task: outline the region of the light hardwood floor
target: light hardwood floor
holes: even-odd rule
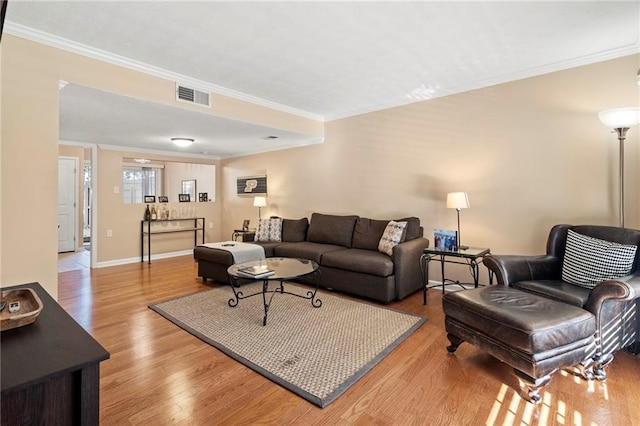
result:
[[[196,265],[191,256],[93,270],[86,269],[59,273],[59,300],[62,306],[111,353],[111,358],[101,364],[100,420],[102,424],[182,424],[195,425],[232,424],[445,425],[640,425],[640,358],[620,351],[608,369],[609,377],[606,382],[586,382],[566,373],[558,373],[541,393],[544,402],[537,407],[525,402],[518,394],[519,383],[508,366],[464,342],[454,355],[447,354],[440,291],[430,290],[428,306],[422,306],[422,293],[417,293],[391,307],[429,317],[425,324],[328,407],[321,409],[277,385],[196,338],[147,308],[151,303],[212,288],[214,283],[203,284],[196,276]]]

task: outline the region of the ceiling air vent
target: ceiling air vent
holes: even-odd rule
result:
[[[207,107],[211,107],[210,100],[210,94],[191,88],[177,84],[176,85],[176,100],[198,105]]]

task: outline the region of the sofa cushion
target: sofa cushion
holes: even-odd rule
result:
[[[307,218],[296,219],[283,219],[282,226],[282,241],[287,242],[301,242],[306,241],[307,233],[309,222]]]
[[[562,280],[580,286],[591,289],[603,280],[619,278],[629,274],[633,265],[637,249],[637,245],[625,245],[580,234],[572,230],[568,230],[565,252],[562,269]]]
[[[386,220],[376,220],[361,217],[357,219],[353,235],[352,247],[354,248],[378,251],[378,245],[387,225],[390,221]]]
[[[297,243],[284,243],[277,245],[274,249],[274,256],[299,258],[312,260],[321,265],[321,260],[325,253],[336,251],[345,251],[344,247],[336,245],[324,244],[309,242],[301,242]]]
[[[353,248],[344,250],[328,252],[322,255],[322,266],[331,267],[383,277],[394,275],[394,263],[390,257],[382,253],[365,249],[357,249]]]
[[[532,281],[521,281],[510,284],[511,287],[531,293],[580,307],[585,305],[589,297],[591,290],[558,280],[536,280]]]
[[[407,222],[400,222],[390,221],[387,225],[378,245],[378,250],[381,252],[391,256],[393,255],[393,248],[400,243],[403,239],[406,230]]]
[[[265,257],[269,258],[270,257],[274,257],[276,256],[274,252],[275,248],[276,247],[282,244],[283,244],[283,242],[277,241],[278,242],[272,241],[255,241],[252,243],[259,245],[263,247],[265,253]]]
[[[405,235],[403,241],[407,241],[422,237],[423,235],[420,225],[420,219],[417,217],[408,217],[406,218],[396,219],[395,222],[403,222],[401,221],[407,222],[407,225]]]
[[[358,216],[353,215],[347,216],[338,216],[313,213],[308,230],[307,241],[316,243],[320,243],[343,246],[344,247],[351,247],[354,228]]]

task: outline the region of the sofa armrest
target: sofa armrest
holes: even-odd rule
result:
[[[601,309],[605,301],[615,299],[622,301],[634,300],[640,298],[640,274],[635,274],[613,280],[607,280],[600,283],[592,290],[584,307],[598,317]]]
[[[400,300],[419,289],[423,286],[423,277],[421,276],[420,261],[420,257],[423,253],[423,250],[429,246],[429,240],[424,238],[416,238],[396,245],[393,249],[393,254],[392,258],[394,266],[396,300]]]
[[[483,262],[488,269],[496,275],[498,284],[508,286],[512,283],[527,280],[536,280],[559,279],[561,275],[561,263],[560,259],[554,256],[547,255],[537,256],[494,255],[488,255],[483,258]]]

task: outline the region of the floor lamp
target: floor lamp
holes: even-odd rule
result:
[[[266,197],[259,196],[255,196],[254,199],[253,205],[254,207],[258,207],[259,211],[259,219],[261,219],[261,208],[266,206]]]
[[[602,111],[598,115],[601,122],[608,127],[614,129],[618,136],[619,144],[619,177],[620,193],[619,198],[620,204],[619,208],[620,220],[620,227],[625,228],[624,207],[624,141],[626,137],[626,133],[630,127],[640,124],[640,108],[633,107],[621,108]]]
[[[458,250],[465,250],[470,248],[461,244],[460,223],[460,209],[470,208],[469,200],[466,192],[453,192],[447,194],[446,207],[449,208],[455,208],[457,212],[457,217],[458,233],[457,237],[458,241]]]

